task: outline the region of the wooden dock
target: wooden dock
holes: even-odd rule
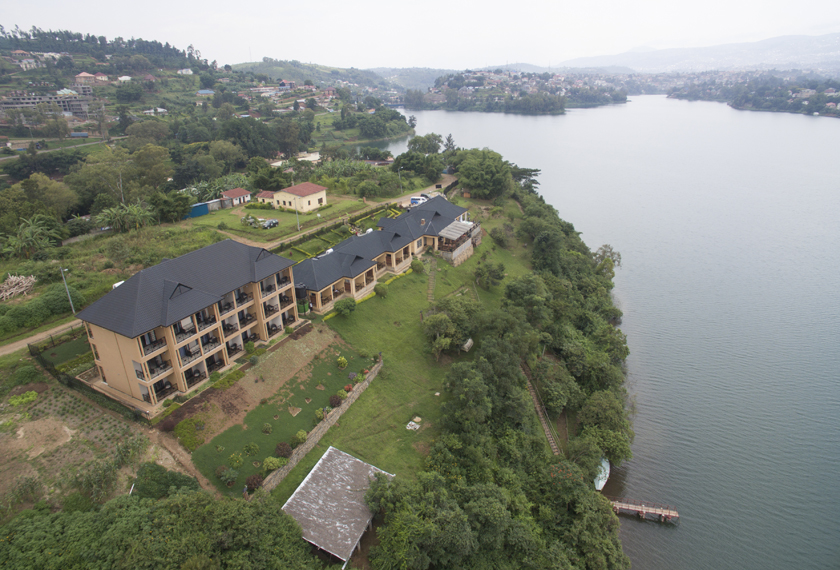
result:
[[[609,498],[612,504],[613,509],[616,514],[628,515],[637,517],[642,520],[647,520],[676,523],[679,521],[679,513],[674,507],[667,505],[623,498]]]

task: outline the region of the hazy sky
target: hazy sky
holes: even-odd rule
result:
[[[459,69],[522,62],[549,67],[571,58],[619,53],[643,46],[658,48],[693,47],[758,40],[789,34],[817,35],[840,32],[840,13],[835,0],[707,0],[700,2],[665,0],[602,0],[598,2],[526,0],[508,2],[441,0],[408,3],[361,0],[322,0],[318,2],[263,2],[150,0],[133,2],[91,0],[20,2],[3,1],[0,23],[7,28],[67,29],[109,37],[139,38],[169,42],[184,50],[191,43],[206,59],[223,64],[259,60],[266,56],[343,67],[430,67]]]

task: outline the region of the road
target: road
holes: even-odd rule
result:
[[[87,146],[99,144],[106,144],[106,142],[102,140],[97,141],[89,142],[75,145],[68,147],[56,148],[40,150],[36,151],[36,154],[72,149],[84,146]],[[15,155],[13,156],[6,156],[0,157],[0,162],[11,159],[15,158],[21,155]],[[117,140],[121,139],[128,138],[124,136],[122,137],[112,137],[111,140]]]
[[[48,338],[52,335],[56,335],[66,331],[73,327],[81,327],[83,322],[75,318],[72,322],[67,323],[57,326],[52,329],[38,333],[26,338],[0,347],[0,356],[7,355],[22,349],[26,348],[27,344],[39,342]]]

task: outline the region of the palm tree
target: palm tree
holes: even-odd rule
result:
[[[51,247],[54,240],[60,240],[61,236],[53,229],[49,227],[47,218],[43,216],[34,216],[29,219],[23,219],[15,235],[5,236],[3,252],[28,259],[38,251]]]

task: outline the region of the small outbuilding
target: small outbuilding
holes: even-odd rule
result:
[[[373,517],[364,500],[365,494],[376,473],[382,473],[390,478],[394,476],[331,446],[284,505],[282,509],[299,523],[303,531],[303,538],[318,548],[327,552],[346,563],[354,552]]]

